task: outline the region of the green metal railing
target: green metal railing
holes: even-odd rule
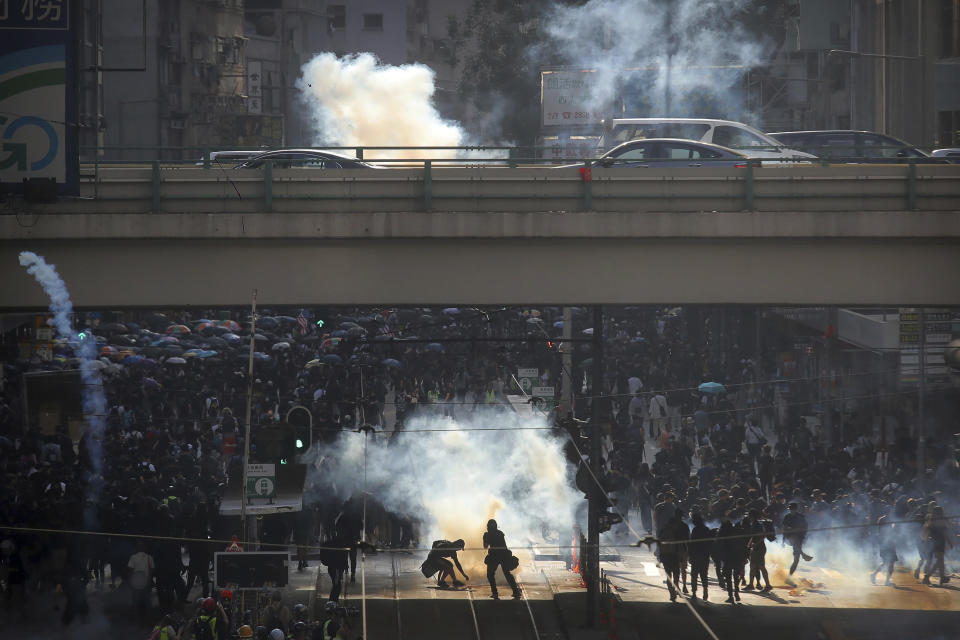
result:
[[[665,200],[669,199],[726,201],[739,200],[741,210],[754,211],[759,201],[784,200],[883,198],[901,197],[905,210],[919,210],[921,201],[930,203],[950,198],[960,203],[960,165],[944,165],[947,179],[955,180],[947,190],[920,190],[919,182],[943,177],[920,176],[915,158],[907,159],[901,173],[887,171],[878,174],[874,164],[859,165],[858,176],[851,177],[847,171],[843,178],[856,187],[847,192],[810,190],[773,193],[757,188],[758,172],[772,164],[780,168],[795,163],[798,180],[826,178],[822,175],[810,176],[807,168],[830,168],[829,163],[756,158],[748,160],[742,168],[736,168],[726,180],[740,183],[739,196],[730,192],[662,193],[641,189],[629,192],[607,193],[596,188],[593,183],[608,185],[623,179],[628,171],[640,179],[659,175],[660,168],[601,167],[592,159],[557,158],[546,161],[540,156],[522,156],[517,147],[323,147],[324,150],[349,150],[357,158],[369,157],[371,152],[453,152],[462,156],[483,151],[495,154],[469,157],[387,158],[373,160],[377,166],[421,170],[422,190],[419,195],[370,193],[331,194],[327,193],[277,194],[274,162],[265,161],[259,172],[211,164],[210,155],[215,149],[186,147],[173,150],[181,153],[201,151],[202,161],[164,161],[156,159],[156,152],[171,153],[171,149],[124,147],[125,152],[140,150],[155,154],[149,163],[132,160],[99,162],[92,178],[95,185],[106,184],[99,171],[147,164],[150,168],[151,211],[162,212],[164,202],[189,199],[204,200],[225,199],[225,195],[185,195],[172,193],[164,185],[177,169],[217,168],[216,181],[224,177],[233,185],[238,197],[242,197],[234,182],[249,183],[252,176],[259,176],[262,181],[262,203],[265,211],[274,211],[277,200],[335,200],[352,201],[390,199],[420,199],[422,211],[433,211],[438,201],[492,198],[500,200],[558,200],[571,198],[569,192],[505,193],[465,195],[461,193],[437,192],[437,184],[452,181],[444,169],[454,167],[480,170],[479,181],[488,180],[482,169],[554,168],[565,167],[555,174],[558,182],[570,182],[570,173],[561,171],[577,169],[580,177],[580,208],[585,211],[603,210],[603,202],[610,200]],[[864,193],[865,182],[876,182],[879,177],[886,183],[902,181],[898,194]],[[690,159],[675,160],[677,166],[695,176],[698,169],[686,167]],[[97,200],[126,199],[100,193],[95,191]],[[364,173],[366,178],[380,176],[361,169],[343,170]],[[290,183],[310,181],[292,180],[287,172],[280,179]],[[709,159],[698,159],[706,168],[712,163]],[[317,176],[328,170],[318,170]],[[489,181],[497,179],[491,173]]]

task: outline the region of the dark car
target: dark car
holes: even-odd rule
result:
[[[333,152],[308,149],[288,149],[263,152],[238,165],[237,169],[261,168],[266,161],[271,161],[274,168],[306,168],[339,169],[378,168],[374,165],[362,161],[357,158]]]
[[[653,138],[625,142],[606,152],[595,161],[598,166],[605,167],[684,167],[729,166],[745,167],[751,159],[744,154],[729,148],[709,143],[670,138]]]
[[[876,132],[849,130],[820,130],[816,131],[796,131],[769,133],[769,135],[785,145],[811,153],[831,162],[854,163],[903,163],[911,161],[924,164],[944,164],[945,160],[933,157],[924,151],[902,140]]]

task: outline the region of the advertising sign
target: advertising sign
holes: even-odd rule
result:
[[[55,179],[59,194],[77,194],[78,157],[77,142],[77,75],[75,17],[71,12],[72,4],[66,0],[0,0],[0,191],[23,192],[23,179],[38,178]]]
[[[593,101],[592,96],[594,72],[586,70],[566,71],[542,71],[541,79],[542,126],[599,125],[604,117],[600,110],[592,107]]]

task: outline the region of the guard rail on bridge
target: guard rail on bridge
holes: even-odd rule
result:
[[[647,168],[553,167],[517,167],[482,165],[452,167],[435,165],[439,161],[424,160],[420,166],[377,169],[346,169],[274,168],[267,164],[263,169],[209,168],[166,165],[157,161],[145,166],[103,166],[82,171],[81,197],[35,208],[57,213],[315,213],[431,211],[498,212],[593,211],[597,212],[882,211],[957,211],[960,205],[960,165],[838,165],[800,164],[772,166]]]

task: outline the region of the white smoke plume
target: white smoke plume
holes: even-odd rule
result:
[[[394,147],[417,146],[454,147],[465,144],[465,134],[460,125],[442,118],[433,103],[435,88],[433,71],[425,65],[411,64],[397,66],[381,64],[370,52],[340,58],[329,52],[319,54],[304,65],[297,85],[315,129],[314,146],[389,146]],[[366,152],[364,157],[393,159],[422,157],[424,152],[392,150]],[[453,152],[427,151],[429,157],[453,157]]]
[[[606,113],[626,95],[633,96],[624,102],[644,103],[650,116],[678,116],[684,100],[695,100],[694,94],[708,95],[718,111],[730,107],[726,100],[743,106],[742,91],[737,85],[738,72],[724,73],[720,68],[741,66],[745,69],[760,64],[765,47],[746,34],[737,16],[748,5],[746,0],[591,0],[582,5],[557,5],[541,26],[551,47],[564,54],[564,64],[592,70],[590,107]],[[670,89],[671,113],[667,112],[666,88]],[[638,115],[629,112],[615,115]]]
[[[103,461],[102,440],[105,425],[106,403],[101,376],[96,364],[97,360],[96,341],[91,332],[76,333],[71,326],[72,303],[67,288],[54,265],[47,264],[44,258],[32,252],[24,251],[19,254],[19,262],[37,281],[51,300],[50,309],[53,316],[48,322],[55,328],[59,337],[68,343],[80,361],[83,409],[88,429],[88,446],[93,472],[89,480],[88,502],[85,511],[89,526],[93,524],[89,519],[95,516],[102,480]]]
[[[467,544],[462,563],[474,579],[482,577],[482,542],[487,520],[494,517],[506,536],[507,544],[517,553],[532,544],[544,545],[546,535],[552,543],[572,537],[576,505],[583,503],[583,495],[573,487],[573,469],[567,462],[562,451],[564,440],[549,428],[543,417],[520,417],[517,413],[479,410],[454,419],[437,416],[417,416],[408,421],[406,430],[395,435],[344,433],[333,445],[316,447],[312,453],[336,462],[336,468],[328,477],[311,465],[312,482],[326,495],[334,482],[341,498],[366,487],[366,491],[389,511],[414,518],[419,524],[418,547],[428,547],[434,539],[464,539]]]

